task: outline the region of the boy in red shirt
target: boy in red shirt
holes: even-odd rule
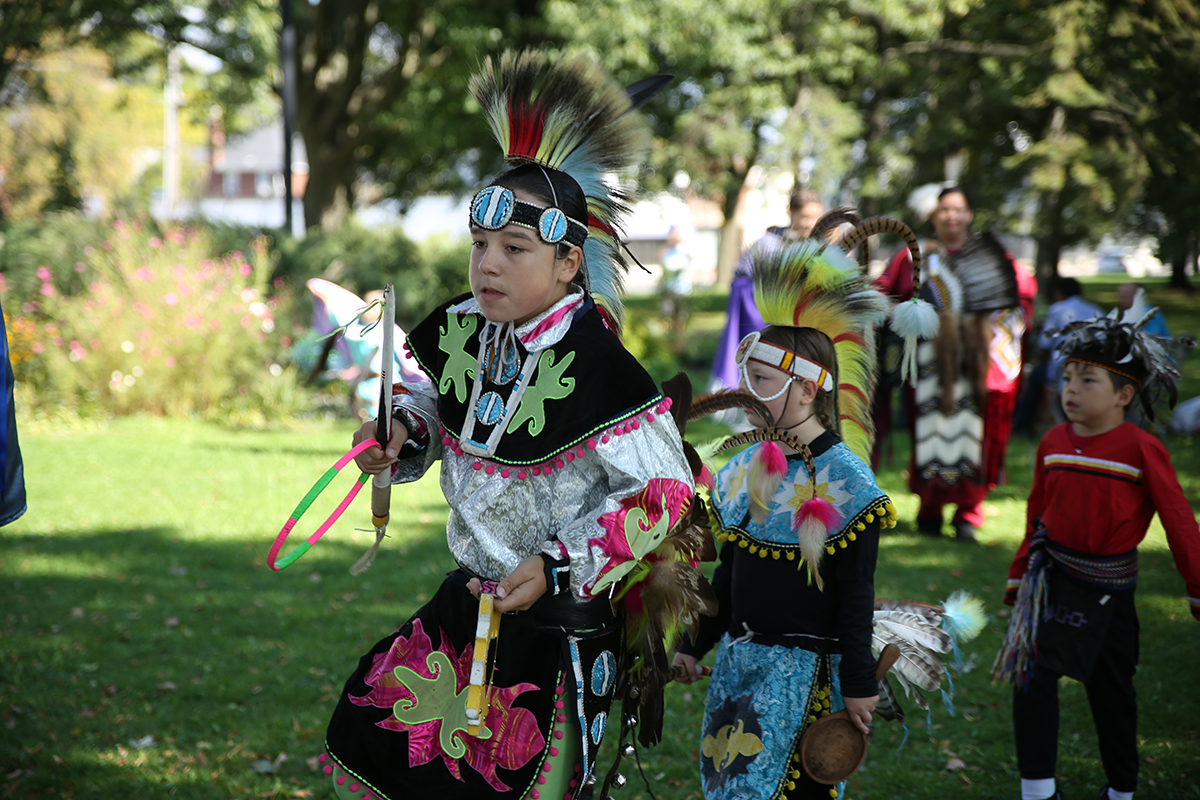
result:
[[[1072,323],[1066,327],[1059,348],[1065,356],[1062,406],[1068,421],[1050,430],[1039,445],[1027,515],[1027,534],[1011,565],[1005,602],[1015,606],[1004,643],[993,669],[993,680],[1011,677],[1014,683],[1013,716],[1023,800],[1061,797],[1054,782],[1058,727],[1057,680],[1065,674],[1082,682],[1086,688],[1108,783],[1097,800],[1131,800],[1137,783],[1136,698],[1133,679],[1138,657],[1138,624],[1133,596],[1137,575],[1137,548],[1157,511],[1177,568],[1186,581],[1192,615],[1200,620],[1200,529],[1179,484],[1166,448],[1154,437],[1124,419],[1127,406],[1137,400],[1151,420],[1154,396],[1163,391],[1173,407],[1178,373],[1159,340],[1143,332],[1148,316],[1133,324],[1111,317]]]

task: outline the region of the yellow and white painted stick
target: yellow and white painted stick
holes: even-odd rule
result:
[[[466,708],[468,734],[478,737],[483,730],[490,700],[492,670],[489,661],[489,652],[491,644],[498,636],[501,615],[493,606],[494,595],[487,591],[481,591],[475,643]]]

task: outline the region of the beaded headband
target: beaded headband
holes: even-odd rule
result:
[[[588,228],[570,218],[560,209],[554,206],[542,207],[517,199],[512,190],[502,186],[492,185],[477,193],[471,203],[470,219],[473,224],[485,230],[494,231],[499,230],[512,223],[535,231],[543,242],[553,245],[564,241],[575,246],[582,247],[588,235]]]
[[[833,380],[829,371],[819,363],[780,346],[761,340],[761,332],[754,332],[743,338],[737,349],[735,358],[740,370],[744,371],[748,362],[752,360],[788,373],[795,377],[814,381],[819,387],[827,392],[832,392],[834,388]],[[747,381],[749,391],[757,395]],[[775,399],[759,397],[762,400]]]

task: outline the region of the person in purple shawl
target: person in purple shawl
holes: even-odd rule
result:
[[[738,373],[735,357],[737,346],[745,336],[764,327],[764,323],[755,303],[753,285],[749,275],[750,253],[757,247],[779,247],[787,243],[807,238],[824,211],[820,196],[810,188],[799,188],[789,198],[790,222],[788,226],[771,226],[759,241],[743,254],[736,267],[727,308],[727,322],[717,348],[710,381],[710,389],[736,389],[738,385]]]

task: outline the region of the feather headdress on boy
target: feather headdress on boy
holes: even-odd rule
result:
[[[891,232],[902,235],[919,264],[919,250],[915,236],[901,222],[880,217],[857,222],[840,245],[812,239],[784,247],[760,247],[751,253],[751,274],[755,289],[755,300],[765,323],[774,327],[815,329],[831,341],[835,355],[833,364],[821,364],[777,344],[763,341],[760,334],[750,334],[738,347],[737,362],[744,373],[748,361],[755,360],[789,373],[793,379],[811,380],[829,397],[834,431],[861,460],[869,461],[874,439],[871,405],[877,382],[874,328],[886,318],[890,305],[885,295],[870,287],[865,268],[847,254],[874,233]],[[768,429],[738,435],[726,443],[732,445],[762,441],[751,462],[751,516],[760,522],[786,471],[786,460],[775,441],[783,441],[804,456],[812,490],[810,498],[800,505],[793,518],[803,558],[815,583],[822,585],[819,568],[828,534],[837,531],[843,520],[839,510],[816,492],[813,460],[806,446],[787,433]],[[843,209],[837,209],[838,221],[851,221]],[[829,228],[819,220],[814,230]]]
[[[1072,322],[1055,332],[1060,337],[1056,349],[1064,358],[1064,363],[1077,362],[1095,365],[1133,381],[1136,394],[1147,420],[1154,421],[1153,405],[1162,399],[1173,409],[1177,399],[1176,382],[1182,375],[1169,354],[1166,341],[1145,331],[1146,326],[1158,312],[1158,308],[1152,308],[1135,319],[1123,318],[1119,309],[1114,309],[1108,316]],[[1196,346],[1194,339],[1178,337],[1173,340],[1175,345],[1188,348]]]
[[[525,203],[509,200],[509,204],[490,202],[492,186],[480,192],[472,204],[472,221],[480,223],[477,207],[482,206],[487,214],[498,213],[496,228],[511,221],[536,229],[545,241],[551,242],[541,231],[559,231],[550,235],[582,247],[584,256],[582,271],[585,288],[590,292],[609,325],[619,334],[623,321],[623,279],[628,267],[622,245],[621,219],[629,213],[629,195],[609,180],[638,163],[649,147],[651,136],[648,124],[635,111],[673,79],[670,75],[656,75],[625,88],[617,84],[587,56],[552,58],[545,51],[504,52],[497,64],[489,57],[469,83],[510,166],[534,164],[566,174],[578,184],[587,200],[587,220],[556,219],[549,209],[533,208],[533,216],[520,219]]]

